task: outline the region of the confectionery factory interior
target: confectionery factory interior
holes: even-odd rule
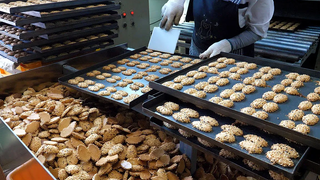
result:
[[[209,180],[320,180],[320,44],[320,0],[260,0],[111,0],[2,0],[0,4],[0,179],[7,180]],[[220,30],[227,27],[228,31]]]

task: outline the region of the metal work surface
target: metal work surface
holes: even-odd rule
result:
[[[85,93],[95,96],[99,98],[117,103],[119,105],[129,108],[137,104],[147,98],[147,94],[141,92],[142,86],[136,91],[131,89],[129,84],[125,87],[116,86],[116,84],[120,82],[124,79],[130,79],[140,71],[144,71],[149,68],[153,65],[156,65],[161,67],[170,68],[172,71],[177,70],[181,70],[181,68],[176,68],[169,66],[171,65],[165,66],[160,66],[161,61],[157,63],[152,63],[148,61],[143,61],[139,59],[133,59],[129,57],[147,49],[144,47],[124,54],[114,58],[108,60],[99,64],[97,64],[91,67],[66,76],[59,79],[59,82],[67,86],[78,90]],[[68,80],[79,76],[85,79],[93,80],[97,83],[101,83],[105,85],[105,87],[114,87],[118,90],[122,90],[126,92],[130,95],[131,94],[137,94],[141,96],[128,104],[123,101],[123,99],[119,100],[116,100],[112,98],[111,99],[111,95],[107,96],[102,96],[98,95],[99,91],[102,91],[104,88],[96,92],[91,91],[86,88],[81,88],[76,85],[68,84]],[[102,73],[111,73],[109,74],[120,76],[121,80],[114,83],[110,83],[105,80],[100,80],[94,77],[89,77],[85,74],[94,70],[98,70]],[[109,70],[107,71],[103,69],[103,66],[108,66],[106,65],[113,64],[117,66],[122,66],[127,69],[132,69],[137,72],[129,76],[125,75],[121,73],[116,73]],[[137,66],[132,67],[125,64],[122,65],[120,64],[117,65],[117,61],[125,58],[131,61],[137,61],[141,63],[150,63],[148,67],[140,70]],[[132,79],[134,83],[137,82],[144,84],[144,87],[148,85],[149,82],[146,80],[145,76],[141,79]],[[148,76],[151,75],[155,75],[160,78],[168,75],[162,74],[158,70],[155,72],[148,72]],[[141,55],[142,57],[148,55]],[[185,65],[187,63],[181,63]]]
[[[311,130],[309,134],[303,134],[293,130],[277,125],[283,120],[288,119],[287,115],[291,110],[298,109],[299,103],[306,100],[305,96],[312,92],[316,85],[320,75],[317,71],[301,68],[275,61],[248,57],[225,53],[221,53],[220,56],[207,60],[193,66],[185,69],[161,79],[154,82],[150,82],[150,87],[160,91],[193,103],[201,107],[205,107],[211,110],[252,125],[280,135],[287,138],[292,139],[303,144],[319,149],[320,149],[320,123],[310,127]],[[283,71],[280,75],[276,76],[271,80],[266,82],[268,86],[266,88],[260,87],[256,87],[256,91],[251,94],[246,94],[245,100],[238,102],[234,102],[233,108],[228,108],[209,101],[209,99],[220,94],[225,89],[231,89],[234,84],[242,82],[233,79],[229,79],[230,83],[228,85],[221,87],[214,93],[207,93],[207,96],[203,99],[184,93],[183,91],[193,87],[192,85],[188,86],[185,86],[179,91],[162,85],[162,82],[171,81],[179,75],[183,75],[192,70],[196,70],[201,66],[208,65],[209,63],[214,61],[221,56],[224,57],[234,58],[237,62],[242,61],[250,62],[258,64],[258,68],[254,70],[249,70],[249,73],[241,75],[241,79],[252,76],[256,72],[263,66],[271,66],[274,68],[279,68]],[[281,82],[289,72],[296,72],[302,74],[307,74],[312,77],[310,82],[305,82],[303,87],[299,89],[301,96],[295,96],[287,94],[288,100],[284,103],[278,105],[280,109],[275,112],[269,113],[269,117],[265,120],[260,119],[240,112],[241,109],[245,107],[249,107],[251,102],[256,99],[261,98],[264,92],[271,91],[271,87]],[[216,74],[207,73],[207,77],[203,79],[195,80],[194,85],[202,81],[207,81],[211,76],[215,76]],[[219,70],[221,72],[227,70],[236,65],[228,65],[227,67]],[[303,121],[296,121],[295,124],[301,124]],[[304,113],[309,114],[309,110]]]
[[[216,134],[221,132],[220,126],[226,124],[230,124],[234,123],[234,119],[219,116],[211,111],[198,108],[192,104],[185,103],[171,96],[167,95],[161,95],[143,104],[143,112],[144,112],[156,118],[164,121],[169,123],[209,142],[222,148],[229,150],[242,157],[250,160],[257,163],[266,168],[274,170],[278,172],[282,172],[288,177],[293,178],[297,172],[303,161],[308,151],[307,147],[297,145],[297,144],[288,142],[286,139],[280,136],[268,134],[257,128],[250,126],[241,126],[239,127],[243,132],[244,135],[249,134],[254,134],[259,136],[265,139],[268,143],[268,147],[263,147],[263,154],[250,154],[244,149],[242,149],[238,143],[245,139],[241,136],[236,136],[236,142],[232,143],[221,143],[215,139]],[[171,116],[162,115],[162,114],[156,111],[156,107],[161,105],[169,101],[174,102],[180,105],[180,109],[185,108],[190,108],[195,110],[202,116],[210,116],[214,118],[219,122],[219,126],[212,128],[212,132],[204,132],[197,129],[193,128],[191,123],[184,123],[177,121]],[[271,144],[282,143],[287,144],[292,147],[296,149],[300,156],[300,158],[296,159],[292,159],[295,164],[294,168],[288,168],[275,164],[273,164],[266,158],[265,153],[270,150]],[[190,118],[191,122],[195,121],[200,119]]]
[[[89,0],[91,1],[85,0],[72,0],[72,1],[54,2],[55,3],[40,4],[27,6],[17,7],[8,8],[4,9],[5,8],[0,8],[0,11],[11,14],[14,13],[24,12],[29,11],[34,11],[38,10],[38,11],[42,10],[58,8],[66,7],[71,6],[82,5],[96,3],[100,3],[108,1],[109,0]]]

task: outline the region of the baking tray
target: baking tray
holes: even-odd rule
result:
[[[139,61],[142,63],[149,63],[151,67],[153,65],[157,65],[161,66],[160,62],[156,63],[151,63],[147,61],[142,61],[138,59],[132,59],[128,56],[133,55],[142,51],[146,50],[146,46],[138,49],[124,54],[111,59],[110,59],[86,69],[84,69],[73,74],[68,75],[59,79],[59,82],[67,86],[80,91],[86,93],[104,100],[111,101],[117,104],[127,108],[131,108],[144,100],[148,97],[146,92],[145,94],[141,92],[141,88],[137,91],[135,91],[131,90],[129,86],[123,88],[121,87],[117,87],[116,86],[117,90],[122,90],[126,91],[129,95],[134,93],[137,94],[141,95],[141,96],[130,103],[128,104],[124,103],[123,100],[115,100],[111,98],[111,95],[106,97],[103,97],[96,94],[99,92],[94,92],[87,90],[89,89],[80,88],[76,85],[72,85],[67,82],[70,79],[74,78],[78,76],[84,77],[85,79],[89,79],[97,81],[95,82],[103,83],[106,87],[115,85],[116,84],[106,82],[108,81],[103,80],[99,80],[94,77],[87,77],[85,73],[90,72],[93,70],[98,70],[102,72],[106,72],[111,73],[111,74],[120,76],[122,79],[127,78],[127,79],[131,79],[136,73],[131,75],[132,76],[126,76],[120,73],[114,73],[110,71],[106,71],[102,69],[102,67],[111,63],[115,64],[117,66],[116,61],[125,58],[131,60]],[[143,78],[141,79],[135,79],[132,81],[136,82],[140,82],[144,84],[145,86],[149,84],[150,83]],[[134,69],[138,72],[141,71],[145,71],[146,69],[142,70],[136,67],[130,67],[126,65],[119,65],[125,67],[128,69]],[[148,72],[149,75],[153,74],[159,76],[160,78],[168,75],[162,74],[157,71],[158,72]],[[174,68],[170,66],[164,66],[174,70],[179,70],[182,68]],[[192,57],[190,56],[184,56],[187,57]],[[185,64],[187,63],[182,63]]]
[[[14,13],[24,12],[29,11],[44,10],[49,9],[60,8],[64,7],[80,5],[96,3],[100,3],[108,1],[111,1],[109,0],[89,0],[91,1],[85,0],[73,0],[69,1],[61,2],[56,2],[45,4],[39,4],[35,5],[18,7],[6,8],[0,8],[0,11],[3,12],[11,14]]]
[[[40,55],[36,53],[28,55],[28,56],[16,58],[14,56],[10,56],[5,53],[6,52],[0,51],[0,55],[1,55],[9,60],[14,62],[16,63],[20,63],[32,60],[39,58],[41,58],[41,56]]]
[[[245,139],[242,137],[236,136],[236,143],[221,143],[215,140],[215,135],[222,131],[220,127],[221,125],[234,123],[233,119],[226,117],[222,117],[211,111],[207,110],[201,109],[192,104],[188,103],[184,103],[176,98],[173,97],[166,94],[164,94],[148,101],[143,104],[143,112],[144,112],[158,119],[171,124],[190,133],[207,141],[215,145],[228,150],[244,158],[252,161],[257,163],[266,168],[282,173],[290,178],[294,178],[303,162],[310,148],[305,146],[300,146],[294,143],[291,143],[281,136],[269,134],[255,127],[251,126],[240,126],[244,134],[254,134],[262,137],[268,142],[269,146],[264,148],[262,154],[249,154],[246,150],[242,149],[238,143]],[[169,101],[179,104],[180,108],[191,108],[199,112],[200,116],[210,116],[216,119],[219,123],[219,127],[213,127],[213,131],[209,133],[200,131],[192,127],[191,123],[182,123],[178,121],[174,120],[172,116],[166,116],[161,114],[156,111],[156,107],[163,104]],[[266,158],[265,153],[270,150],[271,145],[277,143],[284,143],[296,149],[300,156],[300,159],[292,159],[296,165],[292,168],[287,168],[276,164],[274,165]],[[190,117],[191,121],[199,120],[200,119],[191,118]]]
[[[28,24],[39,22],[43,22],[55,20],[59,19],[63,19],[71,17],[88,15],[91,14],[106,12],[107,11],[120,9],[120,6],[110,2],[105,3],[108,5],[100,7],[89,8],[78,10],[69,11],[57,13],[53,13],[44,15],[41,15],[40,12],[34,11],[25,12],[24,14],[37,16],[38,15],[40,16],[38,17],[29,17],[18,20],[14,22],[3,19],[0,19],[0,21],[14,26],[22,26]]]
[[[79,47],[87,46],[89,44],[95,43],[108,40],[113,38],[117,38],[118,36],[118,34],[115,34],[111,31],[105,31],[105,34],[108,34],[108,36],[95,39],[84,41],[86,42],[77,42],[74,44],[67,45],[60,47],[54,48],[47,50],[42,50],[41,47],[36,46],[32,48],[36,51],[42,54],[53,54],[59,52],[66,51],[71,49],[75,49]]]
[[[207,60],[158,80],[154,82],[150,82],[150,87],[162,92],[175,96],[202,107],[205,107],[211,110],[252,125],[268,131],[296,141],[305,145],[320,149],[320,123],[310,127],[311,131],[308,135],[277,125],[282,121],[288,119],[287,114],[294,109],[298,109],[299,102],[306,100],[305,97],[295,96],[287,94],[288,98],[288,101],[282,104],[278,104],[280,110],[273,113],[269,113],[269,118],[266,120],[262,120],[240,112],[241,108],[250,106],[250,104],[254,99],[261,98],[263,93],[267,91],[271,91],[272,86],[276,84],[280,84],[281,79],[285,79],[285,75],[291,72],[296,72],[300,74],[307,74],[311,76],[312,81],[304,83],[304,87],[300,88],[299,92],[305,96],[316,87],[316,84],[320,77],[320,73],[318,71],[302,68],[289,64],[272,60],[259,58],[253,58],[227,53],[221,53],[221,54],[213,58]],[[187,86],[179,91],[172,89],[162,85],[163,82],[173,80],[176,76],[184,74],[191,70],[198,69],[198,67],[206,65],[220,57],[227,57],[236,59],[238,61],[244,61],[258,64],[258,68],[255,70],[249,70],[249,74],[241,75],[242,80],[243,79],[250,76],[262,66],[271,66],[274,68],[279,68],[283,71],[281,75],[275,76],[273,80],[267,81],[268,87],[264,88],[256,87],[256,92],[246,95],[246,99],[241,102],[235,102],[234,108],[229,108],[207,101],[212,97],[220,94],[225,89],[231,89],[234,84],[242,81],[240,81],[229,79],[230,82],[227,86],[219,87],[219,90],[214,93],[207,93],[207,98],[202,99],[182,92],[185,90],[193,86]],[[234,66],[235,65],[229,65],[225,68],[218,71],[220,72],[224,71]],[[208,72],[208,76],[200,81],[206,80],[211,76]],[[312,111],[305,111],[305,114],[309,114]],[[297,121],[296,124],[302,123],[302,121]],[[200,80],[196,80],[196,84]]]
[[[88,29],[82,30],[76,32],[72,32],[54,36],[47,35],[48,39],[43,39],[34,41],[34,42],[23,40],[21,40],[25,43],[15,45],[13,46],[4,44],[0,39],[0,44],[11,50],[17,50],[26,48],[31,47],[38,46],[46,44],[50,44],[52,43],[64,41],[70,39],[93,34],[102,33],[102,32],[118,28],[118,26],[116,22],[110,22],[113,24],[107,25],[102,25],[102,27]]]

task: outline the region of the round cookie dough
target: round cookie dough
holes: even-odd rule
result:
[[[304,82],[309,82],[310,80],[310,76],[305,74],[301,75],[299,75],[296,79],[296,80]]]
[[[94,85],[95,83],[95,81],[90,80],[86,80],[83,82],[89,85]]]
[[[219,74],[218,69],[214,67],[210,67],[207,72],[208,73],[215,74]]]
[[[246,77],[243,81],[243,83],[247,85],[251,85],[255,82],[255,78],[253,77]]]
[[[253,63],[249,63],[244,66],[244,67],[250,70],[255,69],[257,68],[257,64]]]
[[[205,86],[203,90],[207,93],[212,93],[218,90],[218,86],[214,85],[209,85]]]
[[[216,104],[221,102],[222,101],[224,100],[220,97],[213,97],[208,100],[211,102],[216,103]]]
[[[235,93],[233,93],[230,97],[231,100],[235,102],[239,102],[244,100],[245,99],[245,95],[243,93],[237,92]]]
[[[188,77],[184,75],[180,75],[176,77],[176,79],[175,77],[173,81],[176,83],[179,83],[184,79]]]
[[[303,116],[302,120],[304,124],[305,123],[306,125],[310,125],[312,126],[318,123],[319,119],[319,117],[317,115],[313,114],[306,114],[308,115]]]
[[[241,83],[235,83],[237,84],[233,85],[232,89],[235,91],[240,91],[244,88],[242,87],[245,87],[245,84]]]
[[[240,111],[243,113],[250,115],[254,114],[256,111],[254,108],[250,107],[244,107],[246,108],[242,108]]]
[[[158,106],[156,109],[156,111],[164,115],[172,115],[173,113],[174,112],[170,109],[164,106]]]
[[[281,81],[281,84],[285,86],[290,86],[293,81],[292,79],[285,79]]]
[[[205,82],[200,82],[194,86],[197,90],[203,90],[207,85],[208,87],[209,83],[204,81]]]
[[[186,76],[191,77],[193,77],[197,72],[198,74],[198,71],[192,70],[193,71],[189,71],[186,75]]]
[[[253,108],[259,109],[263,107],[263,105],[267,103],[268,102],[264,99],[261,98],[257,99],[256,99],[249,105]]]
[[[239,80],[241,77],[241,75],[237,73],[231,73],[229,76],[229,78],[235,80]]]
[[[195,93],[196,91],[197,93],[197,90],[193,88],[188,88],[190,89],[184,90],[184,93],[191,94]]]
[[[273,68],[267,72],[270,74],[275,75],[280,75],[281,73],[281,69],[277,68]]]
[[[222,101],[218,103],[220,105],[231,108],[231,106],[232,108],[234,104],[233,101],[229,100],[222,100]]]
[[[258,70],[263,73],[268,73],[269,71],[270,69],[271,71],[271,67],[267,66],[263,67]]]
[[[231,89],[227,89],[223,90],[220,94],[220,97],[224,98],[228,98],[234,93],[236,93]]]
[[[289,79],[295,80],[299,75],[298,73],[290,73],[286,75],[285,76]]]
[[[116,92],[118,90],[114,87],[106,87],[105,89],[108,91],[112,92]]]
[[[181,90],[183,87],[183,85],[179,83],[175,83],[169,86],[169,87],[177,90]]]
[[[80,82],[78,80],[74,79],[69,79],[68,82],[70,84],[76,85]]]
[[[174,111],[178,111],[180,108],[178,104],[173,102],[165,102],[163,106],[170,109]]]
[[[318,101],[320,98],[319,94],[315,93],[309,93],[307,96],[308,101],[315,102],[313,101]]]
[[[110,92],[106,90],[102,91],[101,90],[98,94],[98,95],[103,96],[109,96],[110,94]]]
[[[301,120],[304,115],[304,112],[303,111],[299,109],[294,109],[296,110],[292,110],[288,115],[288,118],[295,121]]]
[[[182,80],[181,83],[183,85],[190,85],[194,83],[195,81],[195,79],[193,78],[186,78]]]
[[[199,98],[205,98],[206,96],[206,92],[202,91],[197,91],[197,92],[190,94]]]
[[[224,71],[220,73],[219,72],[219,76],[222,78],[224,78],[229,77],[230,73],[229,71]]]
[[[290,87],[286,87],[284,91],[288,94],[293,95],[300,95],[300,94],[296,88]]]
[[[261,72],[258,72],[254,73],[252,77],[256,78],[257,79],[261,78],[264,74]]]
[[[223,61],[223,62],[230,65],[231,64],[235,64],[236,60],[235,62],[235,59],[231,58],[228,58]]]
[[[198,71],[201,72],[207,72],[209,68],[209,66],[202,66],[198,68]]]
[[[270,112],[274,112],[278,110],[278,105],[276,103],[272,102],[269,102],[263,105],[263,110],[270,113]]]
[[[204,72],[200,72],[196,73],[193,77],[196,79],[202,79],[206,77],[208,75]]]
[[[254,86],[261,87],[266,87],[267,85],[266,81],[263,79],[256,79],[253,84]]]
[[[201,122],[202,121],[193,121],[192,124],[193,127],[201,131],[207,132],[211,132],[212,130],[212,126],[210,124]]]
[[[209,78],[208,81],[210,84],[213,84],[217,82],[217,81],[221,78],[217,76],[213,76]]]
[[[310,101],[304,101],[300,102],[300,104],[298,106],[299,109],[305,111],[311,109],[313,105]]]
[[[312,106],[311,111],[315,114],[319,115],[320,113],[320,104],[316,104]]]
[[[266,120],[268,117],[268,113],[264,111],[258,111],[254,113],[251,115],[254,117],[256,117],[260,119]]]
[[[242,90],[243,93],[245,94],[249,94],[253,93],[256,89],[254,86],[250,85],[246,85]]]
[[[272,91],[268,91],[264,93],[262,97],[263,99],[268,100],[273,100],[273,99],[276,95],[276,93]]]
[[[226,67],[227,65],[224,63],[219,63],[215,66],[217,69],[221,69]]]
[[[283,103],[287,101],[288,99],[287,95],[281,94],[277,94],[273,99],[274,102],[280,104],[278,103]]]
[[[295,81],[291,83],[291,87],[298,88],[305,86],[303,85],[305,84],[301,81]]]
[[[314,90],[315,93],[320,94],[320,87],[316,87]]]
[[[229,72],[233,73],[237,72],[240,68],[238,67],[233,67],[229,69]]]
[[[273,86],[272,89],[275,93],[279,93],[283,91],[285,88],[285,86],[281,84],[277,84]]]
[[[249,72],[247,68],[241,68],[236,72],[239,74],[247,74]]]
[[[249,63],[245,62],[238,62],[237,61],[236,66],[240,68],[243,68]]]
[[[80,82],[79,84],[78,82],[78,87],[83,88],[87,88],[89,85],[88,84],[84,82]]]
[[[186,114],[191,118],[199,118],[199,113],[197,111],[190,108],[183,108],[179,111],[185,113]]]
[[[295,122],[291,120],[282,120],[279,125],[287,128],[292,129],[295,127]]]
[[[224,86],[228,84],[229,84],[229,80],[226,78],[223,78],[219,79],[216,83],[216,85],[220,86]]]
[[[300,132],[304,134],[308,134],[310,131],[310,127],[304,124],[298,124],[293,130]]]
[[[90,86],[87,88],[91,91],[92,91],[96,92],[100,90],[100,88],[96,86]]]

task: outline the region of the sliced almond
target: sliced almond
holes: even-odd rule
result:
[[[150,179],[152,180],[168,180],[164,178],[159,176],[155,176]]]
[[[93,144],[89,144],[88,149],[91,156],[91,158],[93,161],[97,161],[99,160],[101,156],[101,152],[99,148],[95,145]]]
[[[36,132],[39,128],[40,126],[40,122],[38,121],[34,121],[30,123],[26,126],[25,132],[26,131],[28,133],[32,133]]]
[[[56,116],[58,117],[55,117],[51,118],[49,122],[46,124],[54,124],[59,122],[60,118],[61,117]]]
[[[43,141],[43,144],[50,145],[52,145],[57,146],[58,144],[58,142],[52,141]]]
[[[68,117],[69,118],[62,118],[59,123],[58,128],[58,129],[60,132],[65,128],[69,126],[72,119]]]
[[[158,159],[156,165],[159,167],[163,167],[169,165],[170,161],[170,156],[165,154],[166,155],[161,156],[159,160]]]
[[[181,172],[182,174],[185,169],[185,163],[184,159],[181,159],[178,165],[177,169],[177,173],[181,174]]]
[[[107,164],[108,163],[107,158],[108,157],[105,157],[101,158],[97,161],[95,165],[98,166],[103,166]]]
[[[99,175],[98,174],[94,174],[92,178],[92,180],[100,180],[101,179]]]
[[[27,147],[28,146],[29,146],[31,142],[32,138],[32,137],[31,133],[26,134],[22,139],[21,139]]]
[[[40,155],[37,157],[39,161],[43,164],[47,161],[46,160],[45,156],[41,155]]]
[[[40,118],[39,114],[36,113],[32,113],[31,115],[26,118],[31,121],[36,121],[40,120]]]
[[[141,154],[140,156],[139,154],[139,159],[143,161],[150,161],[151,159],[149,154]]]
[[[140,177],[142,180],[146,180],[151,178],[151,175],[149,171],[145,169],[146,170],[141,171],[140,173]]]
[[[63,95],[58,92],[54,92],[56,93],[50,92],[52,93],[47,93],[47,96],[52,99],[55,100],[63,99]]]
[[[163,154],[164,156],[165,151],[161,148],[158,148],[154,150],[150,153],[150,156],[151,160],[155,160],[159,159]]]
[[[140,165],[132,165],[132,167],[131,171],[136,171],[140,172],[140,171],[144,170],[144,167]]]
[[[135,136],[139,136],[142,135],[142,131],[136,131],[134,132],[133,132],[129,134],[127,134],[127,137]]]
[[[76,122],[75,121],[73,122],[67,127],[62,130],[60,134],[61,137],[67,137],[71,135],[74,130],[76,126]]]
[[[59,137],[54,137],[56,138],[52,138],[51,141],[54,141],[60,143],[64,142],[68,140],[67,138]]]
[[[111,155],[110,157],[110,155],[106,157],[107,161],[108,162],[113,163],[117,162],[119,158],[118,154],[114,154],[116,155]]]
[[[175,163],[165,168],[165,170],[170,171],[175,170],[178,166],[179,165]]]
[[[67,107],[64,111],[61,116],[63,118],[72,108],[72,106],[68,106],[70,107]]]
[[[167,171],[168,180],[180,180],[178,176],[173,173],[169,171],[168,173]]]
[[[49,162],[53,161],[55,159],[56,155],[57,154],[45,154],[46,161]]]
[[[22,129],[16,129],[13,131],[18,137],[22,137],[26,135],[26,131]]]
[[[130,170],[132,168],[132,164],[130,162],[123,160],[121,162],[121,167],[126,170]]]
[[[89,161],[91,157],[90,153],[87,148],[83,145],[79,145],[77,148],[77,155],[78,159],[85,162]]]
[[[15,111],[16,114],[20,114],[23,113],[24,109],[23,111],[23,108],[19,107],[15,107],[14,111]]]
[[[179,163],[182,158],[183,158],[182,155],[177,155],[171,158],[171,163]]]

